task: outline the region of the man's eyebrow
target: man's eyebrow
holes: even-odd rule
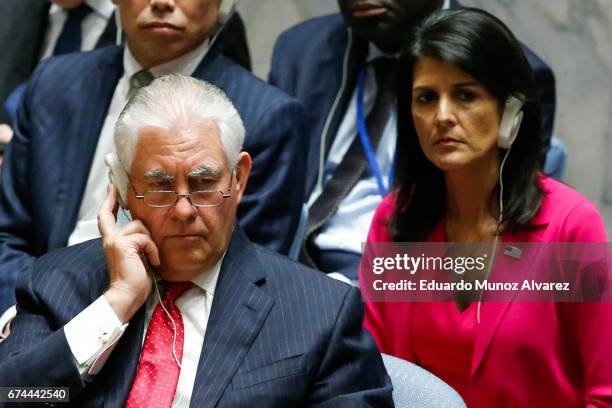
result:
[[[221,171],[216,167],[215,167],[204,165],[201,166],[189,172],[187,176],[190,177],[198,177],[209,176],[215,178],[219,178],[221,175]]]
[[[175,176],[169,174],[163,170],[158,168],[156,168],[145,172],[144,177],[146,178],[165,179],[172,180],[170,179],[175,179]]]

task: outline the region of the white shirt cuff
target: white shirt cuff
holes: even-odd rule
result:
[[[81,312],[63,327],[70,348],[76,360],[79,371],[82,375],[86,374],[93,375],[97,374],[105,363],[117,342],[123,334],[128,324],[122,324],[104,296],[100,296],[97,300]]]
[[[15,318],[16,314],[16,307],[17,306],[13,305],[3,313],[0,317],[0,341],[1,341],[8,336],[9,331],[8,327],[11,321]]]

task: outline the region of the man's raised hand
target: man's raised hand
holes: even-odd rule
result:
[[[144,303],[151,292],[153,279],[150,266],[157,267],[160,263],[158,250],[147,229],[141,221],[133,220],[123,227],[119,229],[116,224],[116,218],[118,209],[117,190],[116,186],[108,185],[107,194],[98,214],[98,224],[101,235],[109,273],[109,287],[104,295],[119,319],[124,323],[128,321]]]

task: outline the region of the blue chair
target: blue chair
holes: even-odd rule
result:
[[[396,408],[466,408],[466,405],[458,393],[451,387],[433,374],[422,368],[414,364],[402,359],[388,355],[382,354],[383,361],[393,385],[393,398]]]
[[[563,180],[565,171],[568,151],[564,144],[557,138],[552,136],[550,146],[546,154],[544,169],[544,173],[553,178],[559,181]]]

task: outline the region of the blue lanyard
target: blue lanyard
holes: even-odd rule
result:
[[[376,178],[380,195],[384,197],[388,191],[388,189],[384,184],[382,177],[382,173],[376,159],[375,153],[371,144],[365,121],[365,117],[363,105],[366,72],[366,68],[364,65],[360,71],[358,76],[357,103],[357,123],[358,133],[367,158],[369,164]],[[394,159],[392,159],[388,179],[390,185],[393,179],[394,163]]]

